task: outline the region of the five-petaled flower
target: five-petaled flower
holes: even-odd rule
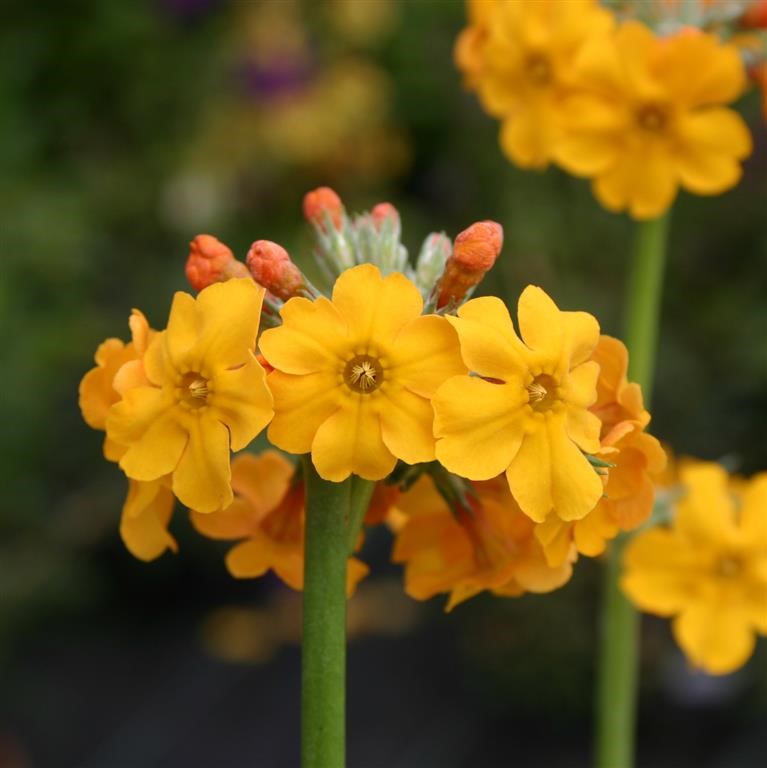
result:
[[[461,353],[472,374],[452,377],[439,388],[433,400],[435,415],[436,457],[450,471],[472,480],[486,480],[505,472],[512,494],[523,511],[536,522],[543,522],[551,513],[566,521],[580,519],[593,509],[603,492],[603,483],[583,453],[599,451],[600,420],[588,410],[595,400],[599,366],[589,359],[600,335],[597,321],[585,312],[562,312],[540,288],[528,286],[519,299],[518,318],[522,339],[517,336],[505,304],[493,296],[471,300],[458,311],[458,318],[449,318],[460,338]]]
[[[363,264],[345,271],[334,284],[332,300],[293,298],[281,309],[283,326],[263,332],[259,347],[274,371],[267,377],[275,402],[275,415],[267,433],[273,445],[295,454],[311,452],[313,462],[322,479],[340,482],[353,473],[375,481],[391,473],[398,458],[410,464],[434,460],[433,413],[429,398],[446,378],[465,371],[455,331],[443,317],[433,315],[421,316],[423,301],[416,286],[398,272],[383,278],[375,265]]]
[[[176,292],[166,330],[156,335],[142,359],[146,383],[128,389],[121,400],[111,407],[106,418],[107,436],[125,449],[119,464],[128,477],[136,480],[151,481],[170,474],[173,492],[184,504],[201,512],[209,512],[228,506],[231,500],[229,450],[241,450],[266,426],[272,415],[272,399],[265,382],[265,373],[254,355],[263,291],[251,279],[234,279],[207,287],[195,298],[183,292]]]
[[[657,527],[638,534],[629,545],[625,554],[622,588],[634,604],[642,610],[662,616],[674,617],[673,634],[691,663],[712,674],[724,674],[735,670],[747,661],[755,646],[755,633],[767,635],[767,473],[760,473],[749,482],[729,483],[725,470],[714,463],[697,463],[681,469],[681,478],[687,494],[677,503],[676,515],[670,527]]]

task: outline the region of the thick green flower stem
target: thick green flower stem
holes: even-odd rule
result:
[[[301,768],[345,768],[345,677],[346,655],[346,578],[350,539],[355,540],[374,485],[353,476],[342,483],[325,482],[317,474],[311,462],[307,459],[304,466],[307,493],[306,510],[302,653],[302,729]]]
[[[601,651],[599,656],[597,713],[596,768],[632,768],[634,764],[635,727],[637,695],[639,630],[639,615],[621,592],[618,585],[621,559],[627,536],[621,536],[612,545],[605,571],[602,602]],[[669,214],[638,225],[628,286],[625,340],[629,351],[629,379],[641,385],[645,400],[645,406],[649,406],[652,390],[669,220]]]

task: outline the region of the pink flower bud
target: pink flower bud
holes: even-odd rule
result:
[[[232,252],[228,247],[213,236],[204,234],[196,236],[190,244],[190,251],[185,268],[185,272],[188,282],[197,292],[212,284],[236,277],[247,277],[248,273],[245,265],[235,260]]]
[[[305,194],[303,202],[303,210],[305,218],[310,222],[324,231],[326,222],[325,217],[329,216],[335,229],[340,229],[343,217],[344,207],[338,195],[328,187],[320,187]]]
[[[492,221],[482,221],[474,224],[462,232],[455,238],[452,255],[446,263],[444,271],[439,281],[437,307],[441,308],[451,302],[460,303],[473,288],[481,281],[485,274],[493,265],[500,252],[503,242],[503,230],[501,225]]]
[[[371,215],[372,219],[377,230],[380,230],[387,219],[391,219],[396,227],[399,223],[399,214],[396,208],[388,202],[378,203],[372,210]]]
[[[278,244],[267,240],[260,240],[253,243],[246,258],[246,262],[251,274],[255,280],[272,294],[282,300],[286,301],[296,295],[305,285],[305,280],[303,274],[293,262],[285,249]]]

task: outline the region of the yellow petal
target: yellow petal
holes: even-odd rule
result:
[[[692,192],[703,195],[718,194],[734,186],[739,180],[742,172],[739,161],[750,154],[752,146],[749,130],[744,120],[734,111],[723,108],[713,108],[708,110],[684,114],[678,121],[678,143],[676,161],[682,185]]]
[[[231,466],[233,490],[248,503],[259,521],[279,504],[289,487],[295,472],[294,464],[275,450],[266,450],[256,456],[249,453],[243,453],[234,458]]]
[[[235,497],[233,501],[226,509],[205,513],[190,511],[190,520],[197,531],[204,536],[216,540],[232,540],[245,538],[251,535],[257,526],[259,518],[252,506],[242,499]]]
[[[621,588],[635,605],[642,610],[661,616],[670,616],[684,609],[696,595],[701,573],[706,569],[699,554],[685,545],[672,531],[661,528],[654,528],[637,534],[629,543],[623,556],[624,570],[621,580]]]
[[[435,457],[434,447],[435,441],[433,434],[434,411],[429,400],[411,392],[395,383],[382,387],[381,394],[385,401],[380,408],[381,431],[383,442],[393,455],[409,464],[433,461]]]
[[[523,168],[544,169],[552,159],[552,152],[561,133],[559,117],[547,100],[542,103],[529,104],[509,118],[503,121],[499,138],[501,149],[515,164]]]
[[[264,331],[259,340],[260,350],[272,366],[281,371],[293,374],[304,374],[331,369],[342,362],[349,346],[347,323],[328,299],[321,297],[313,302],[300,297],[289,300],[281,310],[282,326]]]
[[[225,426],[212,415],[201,414],[190,419],[188,423],[189,440],[173,474],[173,491],[182,503],[191,509],[204,513],[228,507],[233,497],[230,485],[229,434]]]
[[[228,552],[225,560],[228,571],[236,578],[257,578],[266,573],[272,566],[273,557],[271,542],[262,532],[255,532],[252,538],[237,545]]]
[[[561,312],[549,296],[539,287],[531,285],[526,287],[520,297],[518,307],[518,322],[522,339],[528,348],[552,360],[559,360],[565,337],[564,320]]]
[[[573,525],[573,538],[578,552],[593,557],[600,555],[605,551],[607,541],[611,540],[618,534],[618,524],[607,511],[607,506],[602,499],[591,512]]]
[[[439,388],[432,402],[435,412],[436,457],[448,470],[474,480],[486,480],[501,474],[509,465],[519,449],[524,432],[523,406],[527,403],[527,394],[519,380],[505,384],[494,384],[475,377],[459,376],[450,379]]]
[[[742,666],[752,654],[755,646],[755,637],[744,614],[736,608],[720,604],[698,602],[685,609],[673,622],[673,631],[675,638],[693,665],[715,675],[730,673]]]
[[[266,384],[265,372],[252,353],[248,351],[245,364],[236,368],[217,371],[213,380],[213,390],[209,398],[209,407],[212,413],[229,428],[232,451],[237,451],[247,446],[270,421],[273,414],[271,393]]]
[[[400,273],[395,273],[382,277],[378,268],[371,264],[363,264],[344,271],[334,285],[332,297],[333,303],[348,325],[352,336],[362,344],[374,340],[383,342],[394,338],[405,325],[421,315],[423,303],[420,293],[413,283]]]
[[[566,426],[567,436],[583,451],[589,453],[596,453],[601,445],[599,440],[601,425],[600,420],[592,413],[582,408],[567,406],[566,411]]]
[[[752,547],[763,550],[767,549],[767,472],[762,472],[750,480],[743,493],[740,517],[740,527]]]
[[[392,348],[390,374],[398,383],[417,394],[427,398],[431,397],[439,386],[449,377],[467,372],[461,357],[459,341],[455,330],[444,317],[432,315],[418,318],[406,325],[398,335]]]
[[[569,367],[573,368],[589,360],[599,341],[600,335],[599,325],[595,317],[588,313],[580,311],[566,311],[560,313],[564,324],[565,346],[569,353]]]
[[[533,548],[519,559],[514,570],[515,579],[526,591],[540,594],[549,592],[559,588],[569,581],[572,575],[572,560],[567,559],[555,568],[550,566],[539,548]]]
[[[520,375],[523,365],[522,358],[523,346],[516,334],[506,305],[497,297],[483,297],[469,301],[458,310],[458,318],[447,317],[459,335],[462,358],[470,370],[482,376],[504,380]]]
[[[127,549],[137,558],[146,562],[156,559],[167,550],[177,551],[176,541],[168,532],[167,527],[173,511],[174,501],[172,493],[159,482],[144,483],[131,480],[128,494],[122,513],[120,524],[120,535]]]
[[[337,374],[323,371],[301,376],[295,376],[275,371],[268,376],[268,383],[274,397],[275,415],[269,426],[268,433],[269,440],[277,447],[294,454],[308,453],[311,449],[312,442],[318,429],[341,405],[344,385]]]
[[[372,396],[360,394],[346,397],[341,407],[320,425],[312,444],[312,460],[319,474],[323,479],[338,482],[345,480],[352,473],[369,480],[380,480],[390,473],[396,463],[396,459],[385,445],[382,439],[380,418],[374,403],[370,402]]]
[[[698,462],[682,469],[679,474],[686,493],[676,506],[675,528],[691,541],[702,545],[725,544],[733,539],[735,535],[734,503],[728,488],[728,477],[726,471],[718,464],[711,462]]]

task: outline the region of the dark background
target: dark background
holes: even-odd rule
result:
[[[565,308],[589,310],[608,333],[619,335],[633,223],[599,209],[586,184],[555,171],[521,173],[506,163],[496,143],[497,126],[462,88],[450,52],[464,19],[463,4],[446,0],[327,0],[315,3],[190,0],[16,2],[6,3],[0,34],[0,396],[0,768],[214,768],[297,765],[299,674],[297,598],[274,579],[236,583],[224,572],[222,547],[196,537],[180,512],[173,521],[182,551],[146,566],[123,549],[116,529],[126,482],[100,455],[101,435],[83,425],[77,405],[77,385],[101,339],[126,335],[131,306],[143,308],[155,328],[164,326],[172,291],[182,289],[187,243],[197,232],[211,232],[242,256],[255,238],[276,239],[305,264],[311,243],[299,209],[304,192],[323,183],[335,187],[353,212],[385,199],[398,206],[411,255],[432,229],[454,235],[477,218],[504,223],[504,253],[482,289],[514,302],[526,283],[540,284]],[[503,599],[482,596],[446,615],[439,599],[420,606],[402,595],[400,571],[388,564],[390,537],[382,529],[371,534],[364,555],[376,572],[351,603],[349,765],[364,768],[572,767],[589,765],[600,563],[581,559],[572,582],[553,595]],[[679,453],[726,461],[745,474],[767,468],[767,227],[767,146],[756,93],[738,104],[753,129],[755,149],[738,189],[711,200],[682,195],[674,209],[652,430]],[[689,671],[663,620],[644,619],[639,766],[719,768],[759,766],[767,753],[765,648],[738,674],[715,680]]]

